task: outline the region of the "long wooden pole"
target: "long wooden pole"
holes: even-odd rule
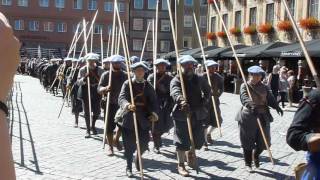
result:
[[[205,63],[206,62],[206,58],[204,50],[200,33],[197,20],[194,12],[193,14],[194,20],[195,26],[196,24],[196,29],[200,46],[202,54],[203,60],[204,65],[207,73],[206,73],[209,85],[212,90],[213,88],[211,81],[210,75],[208,69],[208,68]],[[217,111],[216,102],[216,101],[213,95],[211,95],[211,98],[213,106],[215,117],[218,128],[219,129],[220,137],[222,137],[222,134],[220,124],[219,116]]]
[[[141,179],[143,179],[143,169],[141,153],[140,143],[138,130],[138,126],[136,112],[133,112],[134,125],[135,131],[136,142],[138,155],[140,171]],[[128,79],[129,85],[130,95],[131,101],[131,105],[135,105],[132,86],[132,82],[130,70],[129,65],[129,58],[127,54],[127,53],[126,49],[124,52],[126,61],[126,66]],[[117,4],[115,4],[118,21],[119,26],[119,30],[121,38],[122,43],[124,48],[126,48],[126,44],[122,28],[120,17],[118,9]]]
[[[101,30],[100,35],[100,42],[101,50],[100,49],[101,56],[101,63],[104,57],[104,51],[103,47],[104,49],[103,42],[103,33]]]
[[[116,19],[116,13],[115,6],[114,6],[113,19],[112,32],[112,36],[111,51],[111,55],[114,55],[115,37]],[[117,0],[114,0],[114,5],[115,5],[117,4]]]
[[[241,65],[240,61],[236,52],[233,44],[231,40],[231,37],[227,28],[226,27],[225,22],[224,22],[220,11],[216,1],[213,1],[213,3],[215,7],[220,20],[225,32],[227,36],[227,38],[230,44],[230,46],[232,50],[237,63],[239,69],[244,83],[248,92],[249,98],[250,96],[251,101],[253,101],[252,95],[246,80],[245,77],[245,75]],[[271,163],[274,164],[274,162],[270,148],[266,138],[266,136],[262,127],[261,122],[259,118],[257,118],[257,122],[259,127],[259,129],[262,135],[263,139],[264,142],[268,152]]]
[[[146,33],[143,45],[141,53],[140,60],[142,60],[144,53],[145,47],[147,40],[150,26],[151,22],[148,22],[147,30]]]
[[[285,9],[293,26],[293,28],[298,39],[302,49],[308,65],[311,72],[314,78],[316,85],[318,89],[319,91],[320,89],[320,82],[318,74],[316,70],[313,62],[312,59],[311,59],[306,47],[301,35],[300,30],[299,32],[298,27],[288,7],[287,1],[283,0],[282,1],[285,7]]]
[[[107,50],[107,57],[109,57],[109,50],[111,37],[111,32],[109,31],[108,39]]]
[[[183,98],[187,100],[186,93],[183,76],[182,74],[181,67],[180,63],[178,61],[179,57],[179,53],[178,48],[176,35],[175,30],[175,28],[172,15],[171,8],[168,8],[170,18],[170,22],[171,26],[173,39],[175,50],[177,62],[177,70],[180,80],[182,92]],[[195,157],[196,170],[198,174],[198,167],[196,155],[194,140],[192,128],[191,122],[191,118],[189,112],[187,115],[187,121],[189,137],[190,139],[191,149],[190,151],[194,153]],[[167,0],[168,5],[171,5],[170,0]]]

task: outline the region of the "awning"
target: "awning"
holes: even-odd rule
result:
[[[300,45],[300,43],[296,43],[285,46],[276,48],[275,48],[265,51],[264,54],[265,56],[279,58],[304,58],[304,54]],[[313,40],[305,42],[306,47],[310,57],[316,58],[320,58],[320,39],[315,39],[317,40]]]
[[[201,53],[201,48],[194,48],[196,49],[192,49],[185,51],[181,52],[180,55],[189,55],[193,56],[198,53]],[[207,46],[209,47],[204,47],[204,52],[219,48],[220,47],[214,46]]]
[[[281,42],[271,42],[269,43],[263,44],[247,47],[236,50],[237,56],[240,58],[249,59],[269,57],[264,54],[264,52],[267,50],[280,47],[286,46],[288,44]],[[233,50],[222,53],[221,52],[221,57],[228,58],[235,58],[233,51],[231,51]]]
[[[220,58],[221,53],[223,53],[231,50],[231,47],[220,47],[222,48],[218,48],[205,52],[206,58],[212,58],[217,59],[215,58]],[[192,57],[199,59],[202,58],[202,54],[201,52],[196,54]],[[237,49],[238,49],[242,48],[247,47],[247,46],[240,44],[239,45],[235,45],[234,48]]]
[[[176,58],[176,53],[177,52],[174,51],[170,52],[163,56],[162,58],[167,59]],[[190,50],[191,49],[181,49],[180,51],[179,49],[179,54],[182,52]]]

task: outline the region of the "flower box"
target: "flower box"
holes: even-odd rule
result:
[[[258,32],[264,34],[268,34],[272,32],[273,30],[273,26],[269,23],[264,23],[266,24],[262,24],[258,26]]]
[[[277,25],[278,30],[280,31],[284,31],[288,32],[293,30],[293,28],[291,22],[288,20],[283,20],[285,21],[280,21]]]
[[[237,36],[241,35],[241,29],[236,27],[234,27],[229,30],[229,31],[232,35]]]
[[[246,27],[245,27],[243,31],[245,34],[250,35],[256,34],[257,31],[256,26],[257,25],[251,25]]]
[[[227,32],[221,31],[219,32],[217,32],[217,36],[221,38],[225,38],[227,36],[226,33]]]
[[[207,38],[207,39],[212,40],[216,39],[216,34],[213,32],[207,32],[207,36],[206,34]]]
[[[320,25],[319,20],[313,17],[308,17],[310,18],[302,19],[299,21],[300,23],[301,28],[308,30],[309,29],[315,29],[319,28]]]

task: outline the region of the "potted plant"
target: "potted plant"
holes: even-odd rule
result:
[[[217,31],[217,36],[221,38],[225,38],[227,35],[226,36],[226,32],[222,31],[219,31],[218,33]]]
[[[246,27],[245,27],[243,31],[245,34],[250,35],[256,34],[257,31],[256,26],[257,25],[251,25]]]
[[[207,39],[212,40],[216,39],[216,34],[213,32],[207,32]]]
[[[301,28],[305,29],[306,30],[311,30],[319,28],[320,25],[319,20],[313,17],[308,17],[310,18],[302,19],[299,21]]]
[[[266,24],[262,24],[258,26],[258,32],[264,34],[268,34],[272,32],[273,31],[273,27],[272,24],[268,23],[264,23]]]
[[[240,36],[241,34],[241,29],[237,27],[234,27],[229,30],[229,31],[232,35],[236,36]]]
[[[293,28],[291,22],[289,20],[285,20],[283,21],[279,21],[277,25],[278,30],[281,31],[289,32],[293,30]]]

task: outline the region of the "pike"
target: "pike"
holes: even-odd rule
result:
[[[305,56],[306,60],[311,72],[316,84],[318,90],[320,90],[320,82],[319,77],[315,68],[314,63],[313,63],[307,50],[304,42],[302,38],[301,34],[295,21],[294,20],[292,15],[288,7],[288,5],[286,1],[284,0],[282,0],[283,3],[286,11],[292,24],[294,30],[296,35],[297,35],[298,39],[302,49]]]
[[[141,152],[140,143],[138,130],[138,126],[136,112],[133,112],[134,125],[136,140],[138,156],[139,161],[140,173],[141,179],[143,179],[143,170]],[[126,61],[126,65],[128,80],[129,87],[130,93],[131,103],[133,106],[135,105],[133,93],[131,75],[129,65],[129,58],[127,52],[127,50],[124,50],[125,57]],[[122,27],[119,13],[118,8],[116,3],[115,6],[115,7],[119,25],[119,31],[121,38],[122,43],[124,48],[126,49],[127,48],[126,44]]]
[[[175,28],[173,20],[172,13],[170,8],[168,8],[170,18],[170,22],[171,26],[173,39],[175,50],[177,62],[177,69],[178,75],[180,79],[182,92],[183,98],[186,99],[186,91],[182,74],[181,67],[180,63],[178,62],[179,56],[177,41],[177,39],[175,31],[176,31]],[[199,169],[196,156],[195,146],[193,134],[191,122],[191,118],[189,112],[187,115],[187,122],[188,130],[190,141],[191,147],[190,151],[194,153],[195,157],[195,163],[196,169],[195,167],[197,174],[199,171]],[[167,4],[170,5],[170,0],[167,0]]]
[[[154,41],[153,45],[154,49],[153,51],[154,53],[153,60],[153,64],[156,61],[157,57],[157,46],[158,40],[157,42],[158,36],[158,24],[159,8],[159,0],[157,0],[156,9],[156,17],[154,21],[152,22],[154,22],[154,26],[153,30],[154,34],[153,43]],[[156,67],[157,66],[153,65],[154,79],[153,86],[156,93]],[[154,133],[155,122],[152,122],[152,128],[151,132]]]
[[[203,64],[204,62],[206,72],[209,85],[212,90],[213,87],[211,81],[211,79],[209,73],[208,68],[205,63],[206,62],[206,58],[203,46],[199,29],[197,20],[194,12],[193,14],[194,20],[195,26],[196,24],[196,29],[200,46],[202,54],[203,60]],[[211,98],[215,115],[216,122],[219,130],[220,136],[221,138],[222,136],[222,134],[220,124],[219,116],[217,111],[216,102],[214,97],[212,94]]]
[[[146,43],[148,36],[150,26],[151,22],[148,22],[147,30],[144,41],[141,53],[140,60],[142,60],[144,53],[144,51]]]
[[[222,24],[224,30],[227,36],[227,38],[229,42],[233,53],[240,71],[243,81],[248,92],[249,98],[253,101],[251,92],[249,87],[248,86],[247,81],[246,81],[244,72],[241,65],[240,61],[236,52],[233,44],[231,40],[231,37],[228,30],[227,29],[216,1],[213,1],[214,5],[220,20]],[[270,148],[267,142],[266,136],[263,130],[260,119],[258,118],[257,117],[257,121],[259,128],[259,129],[262,135],[264,143],[267,149],[270,160],[272,163],[273,165],[274,163],[274,162]]]

